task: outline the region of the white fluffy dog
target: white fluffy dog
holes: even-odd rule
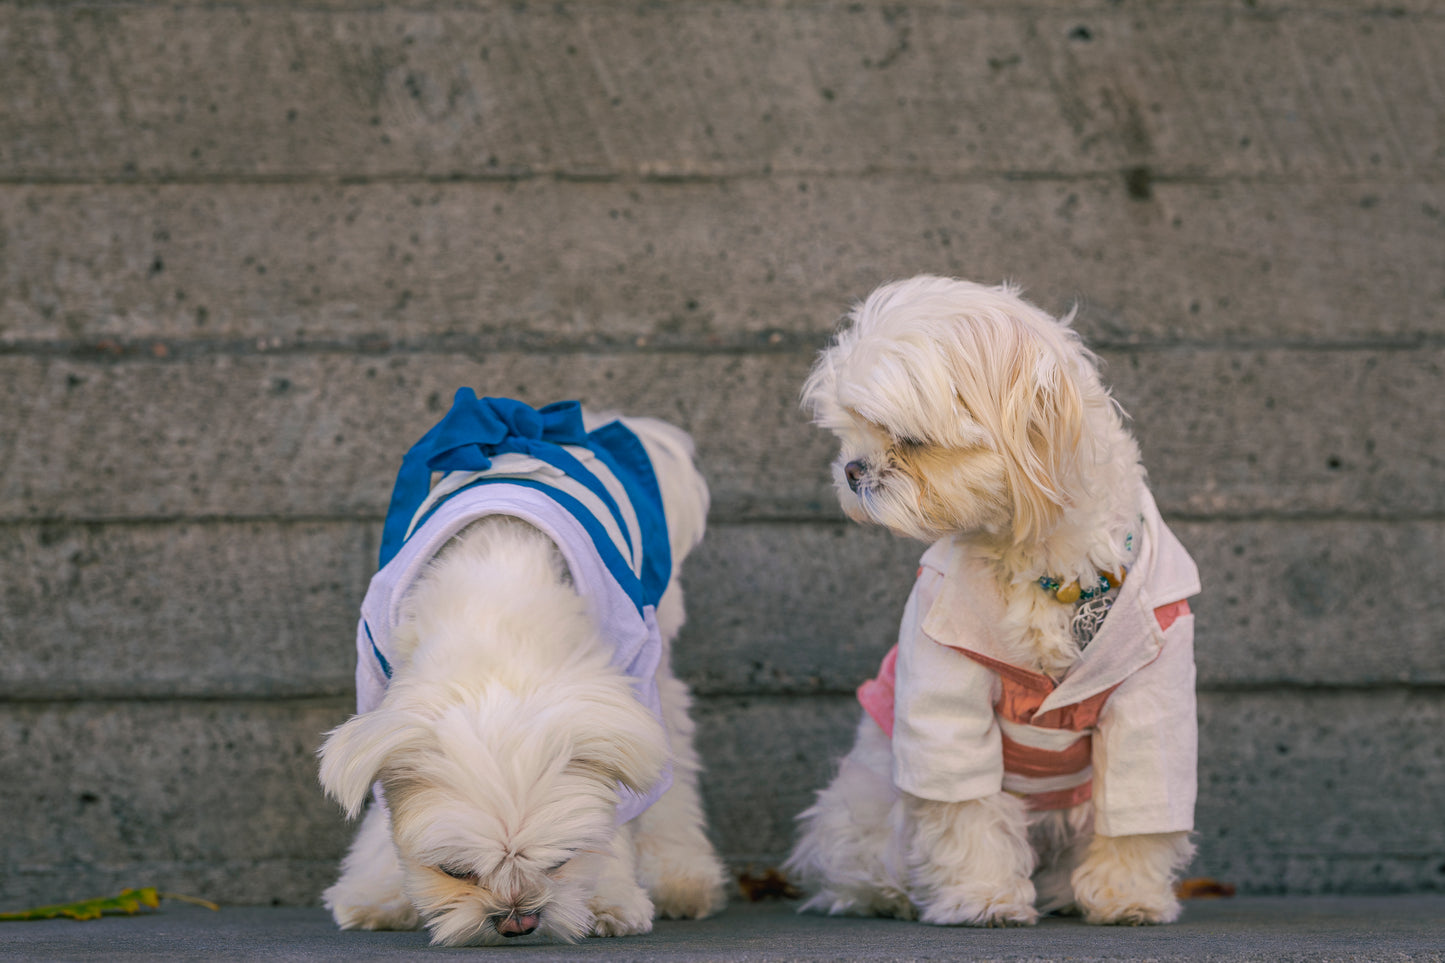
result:
[[[801,836],[787,865],[813,894],[805,909],[983,926],[1033,924],[1042,911],[1078,912],[1094,923],[1161,923],[1178,918],[1173,882],[1192,857],[1196,738],[1191,616],[1185,599],[1199,590],[1195,566],[1156,513],[1134,439],[1068,318],[1058,320],[1020,298],[1015,288],[925,276],[882,286],[856,307],[805,383],[804,406],[842,441],[833,476],[846,515],[934,545],[924,556],[893,653],[858,694],[867,711],[836,777],[801,818]]]
[[[562,941],[649,932],[655,917],[703,917],[721,908],[726,874],[704,832],[688,690],[671,672],[668,648],[684,619],[681,591],[673,577],[645,620],[661,640],[652,712],[638,694],[647,684],[621,671],[597,602],[580,589],[589,562],[571,561],[556,539],[518,516],[492,513],[452,534],[398,603],[388,658],[376,657],[390,674],[379,705],[333,730],[321,751],[321,782],[352,818],[360,812],[375,782],[377,795],[324,901],[341,928],[410,929],[426,924],[436,945],[487,944],[530,933]],[[692,441],[680,430],[653,419],[619,419],[641,442],[654,468],[666,520],[673,573],[703,535],[709,493],[692,463]],[[552,469],[515,453],[493,457],[490,473],[504,478],[543,477]],[[624,818],[620,806],[663,781],[670,770],[671,785],[640,815]],[[587,429],[612,420],[587,416]]]

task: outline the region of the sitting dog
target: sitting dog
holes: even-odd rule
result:
[[[687,688],[671,674],[669,648],[685,617],[675,570],[703,535],[709,492],[692,463],[693,443],[683,431],[655,419],[592,417],[572,401],[537,409],[460,390],[451,411],[404,458],[382,535],[381,566],[363,603],[358,635],[358,714],[330,733],[321,751],[321,784],[352,818],[374,797],[325,903],[341,928],[410,929],[426,924],[436,945],[488,944],[534,932],[561,941],[649,932],[654,917],[703,917],[721,908],[726,874],[704,833]]]
[[[1028,925],[1050,911],[1077,912],[1093,923],[1162,923],[1180,914],[1172,883],[1193,856],[1196,742],[1192,619],[1186,599],[1199,591],[1197,569],[1157,513],[1133,439],[1076,331],[1019,297],[1016,289],[926,276],[882,286],[857,307],[805,382],[804,404],[842,443],[832,473],[847,516],[930,543],[903,615],[898,641],[876,678],[858,690],[864,709],[853,746],[832,782],[801,817],[801,835],[787,865],[813,895],[804,909],[915,918],[937,924]]]

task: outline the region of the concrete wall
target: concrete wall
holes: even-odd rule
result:
[[[716,498],[711,535],[684,575],[693,610],[677,662],[696,689],[708,802],[718,843],[734,861],[776,862],[799,811],[847,744],[856,711],[849,694],[889,644],[920,548],[844,522],[826,485],[830,443],[795,408],[800,379],[847,304],[882,280],[923,271],[1020,282],[1049,310],[1081,303],[1080,320],[1137,428],[1163,510],[1201,562],[1207,593],[1197,602],[1201,719],[1200,872],[1260,893],[1445,888],[1445,608],[1438,604],[1445,536],[1445,63],[1445,11],[1430,0],[1286,2],[908,2],[444,3],[0,1],[0,900],[16,904],[152,883],[234,902],[313,902],[349,834],[315,784],[313,749],[350,706],[351,638],[396,460],[462,384],[539,403],[565,397],[673,419],[695,433]]]

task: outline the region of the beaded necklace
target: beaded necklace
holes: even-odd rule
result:
[[[1094,637],[1112,605],[1113,597],[1110,593],[1121,586],[1127,575],[1127,566],[1121,566],[1119,573],[1099,572],[1097,583],[1088,587],[1081,587],[1077,579],[1064,584],[1060,578],[1044,575],[1036,581],[1042,590],[1053,595],[1056,601],[1068,605],[1077,605],[1071,623],[1071,632],[1082,648]],[[1128,533],[1125,538],[1125,552],[1133,554],[1133,533]]]

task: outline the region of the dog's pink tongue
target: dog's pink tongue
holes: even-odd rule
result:
[[[498,922],[497,927],[498,932],[505,937],[515,937],[529,934],[535,930],[539,921],[538,915],[509,916]]]

